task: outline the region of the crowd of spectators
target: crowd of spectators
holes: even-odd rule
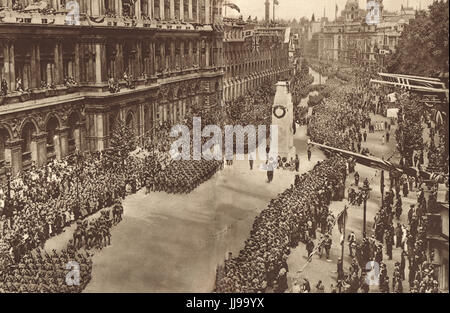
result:
[[[284,292],[287,288],[287,279],[288,267],[286,262],[291,248],[296,246],[300,240],[305,240],[314,234],[323,216],[328,215],[328,205],[333,198],[339,198],[345,178],[345,159],[335,157],[316,164],[312,171],[296,177],[295,183],[288,189],[270,202],[267,208],[262,211],[256,218],[249,238],[245,241],[245,245],[237,257],[232,257],[226,260],[224,266],[218,270],[215,292]]]

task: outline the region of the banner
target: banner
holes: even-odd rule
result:
[[[345,227],[345,225],[347,218],[347,207],[345,207],[343,211],[339,214],[337,224],[338,222],[338,229],[341,234],[342,234]]]
[[[103,17],[95,17],[89,16],[90,21],[96,23],[103,23],[105,19],[104,15]]]

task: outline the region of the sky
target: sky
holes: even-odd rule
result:
[[[338,5],[338,17],[342,9],[344,9],[347,0],[278,0],[280,5],[276,7],[275,18],[291,19],[295,18],[298,20],[303,16],[311,19],[312,14],[314,13],[316,18],[323,16],[324,6],[325,8],[325,15],[331,20],[333,20],[335,16],[335,6]],[[253,19],[257,15],[259,20],[264,19],[265,12],[265,8],[264,4],[267,0],[227,0],[230,2],[234,3],[240,7],[241,13],[246,20],[249,15],[251,15]],[[415,8],[419,8],[420,3],[423,10],[435,0],[383,0],[384,6],[388,11],[399,11],[402,4],[406,7],[409,2],[409,6]],[[227,7],[227,16],[232,17],[237,17],[241,14]],[[361,9],[366,7],[366,0],[358,0]],[[271,19],[273,10],[272,7],[273,0],[270,0],[270,11]]]

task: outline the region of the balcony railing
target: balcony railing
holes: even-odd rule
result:
[[[86,14],[80,14],[79,19],[75,20],[69,20],[66,12],[45,13],[41,12],[36,12],[16,11],[7,9],[0,12],[0,22],[6,23],[17,24],[42,25],[64,25],[82,27],[91,27],[95,26],[104,27],[118,27],[141,28],[188,30],[214,30],[209,26],[200,24],[186,20],[182,21],[176,19],[160,21],[156,19],[152,19],[148,17],[134,18],[123,16],[118,16],[106,15],[95,17],[90,16]]]

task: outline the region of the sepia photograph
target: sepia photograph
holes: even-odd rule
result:
[[[87,294],[100,293],[191,294],[174,300],[179,311],[261,310],[277,306],[270,294],[326,294],[449,293],[449,0],[0,0],[0,294]]]

